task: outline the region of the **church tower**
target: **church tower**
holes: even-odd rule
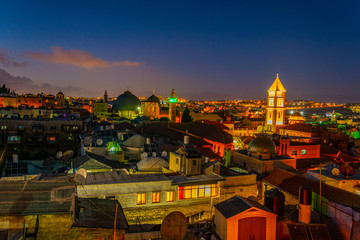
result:
[[[169,99],[168,98],[169,106],[169,117],[170,121],[175,122],[176,122],[176,110],[177,98],[176,98],[174,89],[172,89],[171,95]]]
[[[108,103],[108,95],[107,90],[105,90],[104,97],[104,103]]]
[[[266,124],[268,125],[272,125],[273,127],[273,131],[277,130],[276,129],[276,126],[284,125],[285,121],[285,95],[286,91],[279,79],[279,74],[277,74],[277,77],[271,86],[268,91],[268,98],[266,110]]]

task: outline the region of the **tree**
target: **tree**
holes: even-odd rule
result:
[[[0,94],[5,93],[6,94],[10,94],[10,89],[5,86],[7,85],[3,84],[0,89]]]
[[[187,106],[186,107],[183,113],[181,121],[183,123],[188,122],[192,122],[193,119],[192,118],[190,115],[190,112]]]

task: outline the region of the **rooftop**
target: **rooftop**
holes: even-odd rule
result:
[[[129,174],[126,170],[122,170],[120,171],[102,172],[98,172],[88,173],[87,176],[85,183],[87,185],[105,184],[126,183],[146,182],[161,181],[169,181],[169,179],[165,176],[161,174]]]
[[[261,204],[255,201],[243,198],[238,195],[237,195],[235,196],[215,205],[215,208],[227,219],[232,217],[253,207],[266,211],[273,213],[270,210]]]
[[[309,186],[313,192],[319,193],[320,186],[319,182],[314,181],[306,178],[306,177],[285,171],[286,170],[276,169],[263,179],[263,181],[276,187],[294,196],[298,197],[299,193],[299,188],[304,185]],[[350,192],[322,183],[322,196],[330,201],[347,206],[352,207],[355,209],[360,210],[360,196]]]
[[[60,180],[32,180],[20,181],[0,180],[0,216],[14,216],[18,215],[23,216],[29,215],[52,214],[71,213],[74,209],[75,186],[67,178],[63,178]]]

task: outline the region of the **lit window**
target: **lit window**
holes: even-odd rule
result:
[[[160,192],[153,192],[152,195],[152,203],[159,203],[160,201]]]
[[[54,141],[55,141],[56,137],[55,139],[55,136],[49,136],[48,135],[47,140],[51,142]]]
[[[199,188],[198,197],[201,198],[205,196],[205,185],[199,185]]]
[[[174,202],[174,191],[169,191],[168,190],[167,195],[166,201],[169,202]]]
[[[306,155],[307,151],[304,149],[302,150],[301,151],[301,155]]]
[[[178,192],[178,198],[180,199],[184,199],[184,187],[179,187]]]
[[[274,91],[270,91],[269,94],[269,96],[275,96],[275,92]]]
[[[217,184],[212,184],[211,187],[211,196],[217,196],[218,194],[217,188]]]
[[[197,198],[198,196],[198,186],[192,186],[192,194],[191,198]]]
[[[138,193],[137,196],[137,205],[145,204],[146,202],[146,194],[144,193]]]
[[[277,97],[282,97],[282,92],[278,91],[280,92],[277,92]]]
[[[205,197],[210,197],[211,195],[211,185],[205,185]]]
[[[21,140],[20,136],[9,136],[8,138],[8,142],[13,143],[20,143],[21,141]]]
[[[191,186],[185,186],[184,189],[184,198],[186,199],[190,199],[191,197],[192,192],[190,191],[192,191]]]
[[[282,107],[283,105],[283,100],[282,99],[278,99],[277,102],[277,106]]]
[[[272,99],[269,99],[269,106],[274,106],[274,99],[270,98]]]

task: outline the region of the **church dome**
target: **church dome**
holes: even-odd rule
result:
[[[140,148],[144,146],[145,142],[145,138],[143,136],[139,135],[135,135],[128,138],[128,139],[123,142],[123,146],[127,147],[136,148]]]
[[[113,109],[117,111],[137,111],[141,104],[139,99],[129,91],[125,91],[123,94],[119,95],[115,101],[113,103]]]
[[[252,153],[265,154],[276,154],[276,146],[274,142],[269,138],[262,134],[258,136],[249,143],[248,152]]]
[[[139,171],[157,172],[161,172],[163,167],[166,168],[170,167],[169,166],[169,164],[165,159],[158,157],[150,157],[143,159],[137,163],[137,167]]]
[[[154,94],[150,96],[146,101],[147,102],[153,102],[160,103],[160,102],[159,98],[155,95]]]

